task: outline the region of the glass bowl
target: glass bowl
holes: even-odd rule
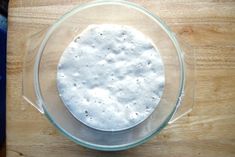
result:
[[[159,133],[169,122],[178,107],[182,97],[185,81],[185,77],[184,64],[181,50],[175,36],[161,19],[142,7],[126,1],[95,1],[76,7],[64,15],[58,20],[47,30],[39,33],[30,39],[29,50],[25,58],[23,75],[23,97],[27,100],[49,119],[54,125],[58,129],[71,140],[83,146],[94,149],[110,151],[127,149],[141,144],[146,141],[155,134]],[[57,66],[60,58],[64,50],[73,39],[88,26],[92,24],[115,24],[132,26],[151,38],[154,44],[158,48],[164,64],[165,76],[165,83],[164,92],[159,103],[153,113],[143,122],[132,128],[120,131],[101,131],[88,127],[76,119],[67,109],[60,98],[58,93],[56,81],[57,71]]]

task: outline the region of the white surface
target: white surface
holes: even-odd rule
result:
[[[60,95],[65,105],[74,116],[83,123],[95,129],[106,131],[117,131],[133,127],[143,121],[152,113],[159,102],[164,89],[164,67],[159,53],[150,40],[140,32],[133,28],[128,26],[124,26],[107,24],[101,25],[91,25],[86,29],[73,41],[67,47],[62,56],[58,65],[57,78],[57,84]]]

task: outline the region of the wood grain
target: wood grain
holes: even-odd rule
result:
[[[114,152],[103,152],[87,149],[75,144],[66,138],[57,131],[48,120],[31,106],[22,100],[22,62],[24,54],[26,50],[26,40],[33,34],[50,25],[63,14],[73,7],[89,0],[11,0],[9,6],[8,48],[7,65],[7,156],[12,157],[22,156],[31,157],[60,157],[67,156],[72,157],[79,156],[83,157],[102,156],[124,156],[149,157],[162,156],[173,157],[184,156],[193,157],[197,156],[214,157],[230,157],[235,156],[235,47],[235,1],[231,0],[168,0],[164,1],[144,0],[131,0],[142,5],[159,16],[177,33],[179,37],[185,40],[193,46],[196,50],[196,86],[195,105],[191,113],[165,128],[160,134],[148,142],[138,147],[126,151]]]

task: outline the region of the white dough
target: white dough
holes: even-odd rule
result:
[[[165,77],[163,63],[157,48],[153,45],[152,41],[139,31],[129,26],[125,26],[108,24],[92,25],[88,27],[70,43],[63,53],[58,64],[57,77],[57,85],[60,96],[64,104],[77,119],[88,126],[99,130],[108,131],[118,131],[133,127],[146,119],[154,110],[159,102],[163,92]]]

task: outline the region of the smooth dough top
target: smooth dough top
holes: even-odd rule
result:
[[[72,114],[76,118],[87,126],[104,131],[118,131],[130,128],[135,126],[146,119],[154,110],[158,104],[163,93],[165,79],[163,62],[157,48],[149,38],[139,31],[130,26],[126,26],[109,24],[103,24],[99,25],[90,25],[70,43],[63,53],[58,64],[57,75],[57,85],[60,96],[64,104]]]

